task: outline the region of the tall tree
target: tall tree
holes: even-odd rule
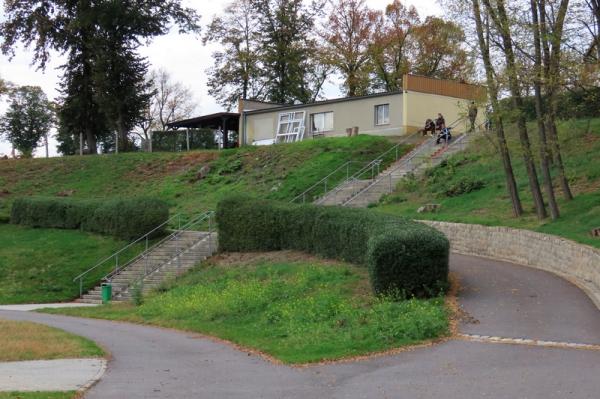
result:
[[[486,74],[486,79],[488,95],[492,108],[492,125],[497,137],[498,145],[498,149],[502,160],[505,176],[507,190],[511,199],[511,203],[514,217],[522,216],[523,210],[513,170],[510,153],[505,136],[503,118],[500,112],[498,83],[495,78],[496,74],[490,53],[489,28],[489,24],[484,25],[479,0],[471,0],[473,17],[475,21],[477,39]]]
[[[567,178],[560,148],[556,124],[556,117],[558,110],[558,103],[557,98],[561,77],[561,49],[563,42],[564,25],[569,3],[569,0],[560,0],[557,11],[552,13],[554,17],[552,19],[546,9],[546,0],[536,0],[531,7],[537,5],[536,14],[539,10],[539,24],[533,24],[539,28],[539,38],[543,52],[543,78],[545,82],[546,109],[544,114],[546,127],[548,134],[549,142],[559,174],[559,180],[565,199],[570,200],[573,198]]]
[[[213,53],[213,67],[207,70],[209,76],[208,80],[209,94],[215,98],[218,102],[229,110],[238,103],[238,99],[252,99],[263,100],[265,96],[265,80],[261,74],[260,59],[260,36],[258,16],[252,0],[239,0],[231,3],[226,7],[223,15],[214,17],[203,38],[203,44],[212,43],[219,43],[219,49]]]
[[[30,158],[43,137],[47,140],[53,121],[53,114],[51,105],[42,89],[36,86],[21,86],[11,91],[9,99],[9,106],[7,111],[4,116],[0,119],[0,133],[20,152],[23,157]]]
[[[343,87],[344,92],[350,97],[367,94],[370,83],[369,46],[372,42],[375,18],[375,12],[367,7],[364,0],[336,0],[332,5],[330,13],[323,30],[323,36],[327,45],[327,60],[336,70],[340,72],[344,80]]]
[[[500,37],[501,44],[501,48],[504,54],[506,74],[508,78],[509,88],[511,95],[511,103],[515,114],[515,118],[521,144],[521,148],[536,212],[539,219],[547,218],[547,214],[540,187],[536,168],[532,154],[525,116],[523,112],[524,107],[519,78],[519,74],[511,31],[511,22],[508,15],[504,0],[496,0],[493,5],[490,0],[482,0],[488,14]]]
[[[147,81],[151,86],[152,95],[148,104],[143,113],[143,117],[138,123],[138,135],[145,140],[149,140],[152,131],[166,131],[172,129],[167,125],[171,122],[191,117],[197,108],[197,104],[194,100],[192,91],[179,82],[174,81],[168,71],[164,69],[160,69],[151,72],[148,76]]]
[[[550,157],[547,145],[545,118],[545,107],[543,103],[542,92],[543,77],[542,56],[542,48],[538,10],[537,4],[537,0],[530,0],[532,20],[531,27],[533,31],[534,49],[534,97],[539,137],[540,157],[541,169],[544,180],[544,185],[552,220],[556,220],[560,215],[554,192],[550,170]]]
[[[322,74],[315,75],[312,71],[315,65],[314,54],[318,54],[317,45],[313,33],[314,29],[315,15],[319,13],[322,4],[312,3],[308,5],[302,0],[252,0],[252,4],[258,16],[259,28],[261,34],[260,51],[263,76],[265,80],[265,97],[271,101],[279,103],[308,102],[317,98],[322,87],[322,79],[315,80],[315,77],[320,78]]]
[[[463,48],[466,38],[463,29],[454,22],[435,17],[429,16],[424,22],[415,29],[414,33],[416,52],[411,71],[417,74],[443,79],[460,80],[469,80],[473,73],[473,65],[468,56],[467,51]]]
[[[412,53],[414,45],[413,35],[420,22],[418,12],[414,6],[406,8],[399,0],[395,0],[387,6],[384,13],[378,13],[375,17],[373,39],[369,47],[369,51],[373,65],[374,85],[376,89],[382,89],[386,91],[396,91],[402,89],[402,75],[409,73],[412,61]]]
[[[98,103],[99,85],[94,76],[100,76],[95,69],[99,58],[107,43],[102,41],[109,37],[121,39],[118,48],[136,49],[140,41],[167,33],[173,24],[179,26],[180,31],[198,31],[198,15],[194,10],[182,7],[181,0],[139,0],[107,2],[96,2],[89,0],[37,0],[32,2],[14,1],[6,1],[4,5],[6,18],[0,25],[0,35],[3,39],[1,48],[4,54],[13,54],[15,46],[20,42],[27,46],[34,46],[33,60],[39,67],[44,68],[52,50],[68,54],[69,60],[65,66],[63,78],[63,93],[69,112],[64,112],[60,120],[68,126],[79,130],[70,132],[75,135],[82,133],[86,141],[89,153],[96,153],[96,143],[99,135],[106,133],[97,128],[98,117],[104,117],[111,121],[119,118],[118,114],[113,114],[114,110],[102,110]]]

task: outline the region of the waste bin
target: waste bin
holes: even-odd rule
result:
[[[108,303],[111,299],[112,295],[112,285],[109,283],[102,283],[101,285],[101,289],[102,303],[104,304]]]

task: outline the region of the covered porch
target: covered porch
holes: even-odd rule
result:
[[[185,129],[188,136],[188,151],[189,149],[189,129],[211,129],[218,132],[219,136],[218,139],[220,147],[225,148],[230,148],[239,146],[239,122],[240,114],[232,112],[220,112],[216,113],[177,121],[167,124],[168,127],[174,129]]]

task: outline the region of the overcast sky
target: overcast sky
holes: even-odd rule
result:
[[[153,69],[164,68],[172,74],[173,79],[182,82],[192,90],[196,101],[199,105],[198,114],[205,114],[220,111],[221,107],[207,94],[205,70],[213,64],[211,54],[215,49],[214,45],[203,46],[198,37],[191,35],[180,35],[174,32],[154,39],[153,42],[141,49],[141,54],[147,57]],[[45,71],[38,71],[35,66],[31,66],[32,54],[26,49],[20,48],[13,59],[9,61],[6,56],[0,54],[0,77],[17,85],[39,85],[52,100],[58,96],[59,66],[64,62],[64,58],[55,53]],[[232,0],[184,0],[184,5],[198,9],[202,17],[200,22],[204,26],[209,22],[215,14],[220,14],[224,8]],[[422,17],[429,15],[439,15],[441,12],[435,0],[404,0],[404,5],[414,5]],[[326,97],[330,98],[340,96],[336,83],[330,83],[325,91]],[[392,0],[366,0],[369,6],[376,9],[382,9]],[[10,145],[0,139],[0,154],[6,154],[10,152]],[[56,155],[56,140],[50,140],[50,155]],[[0,113],[4,112],[7,104],[0,104]],[[43,150],[39,149],[36,155],[43,155]]]

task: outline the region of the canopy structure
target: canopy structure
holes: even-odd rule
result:
[[[207,128],[222,131],[222,140],[223,148],[227,148],[231,147],[231,143],[229,143],[229,138],[227,133],[230,131],[238,131],[240,114],[231,112],[221,112],[197,117],[173,122],[169,123],[168,126],[172,128],[185,128],[189,129],[194,128],[198,129],[203,128]]]

